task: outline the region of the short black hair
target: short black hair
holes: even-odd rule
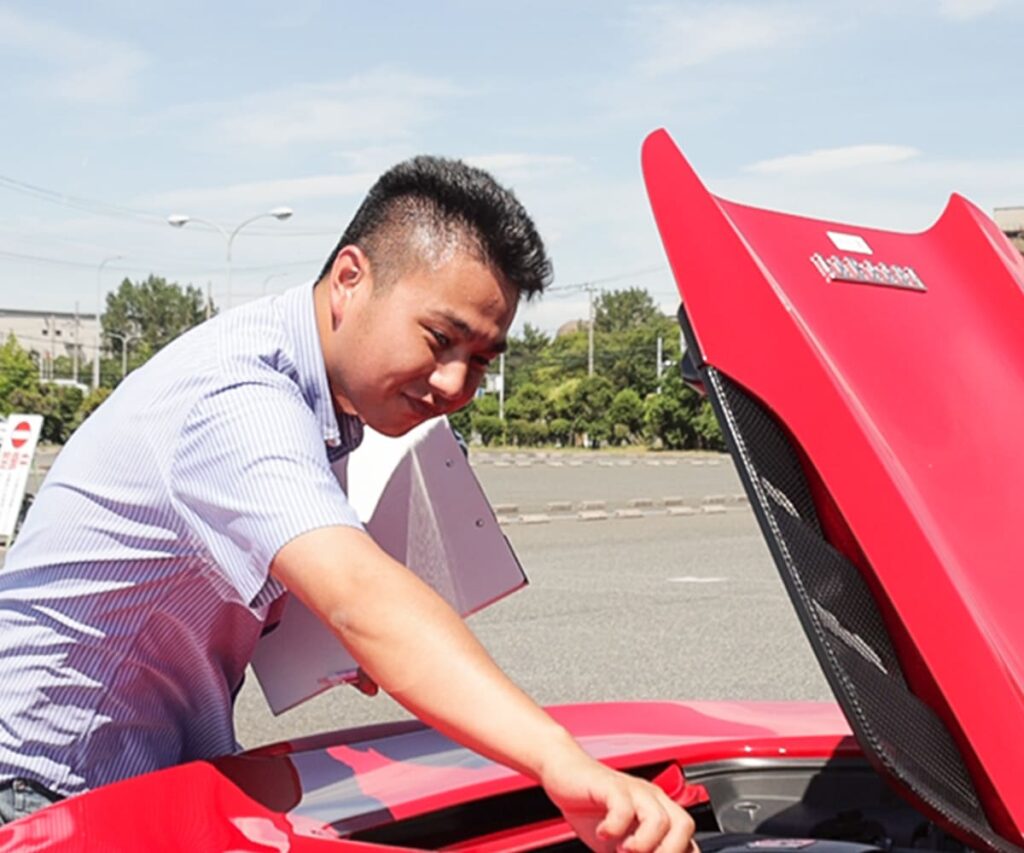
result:
[[[320,279],[327,276],[341,248],[355,244],[366,254],[375,270],[375,280],[386,286],[404,271],[424,263],[438,263],[452,247],[471,252],[478,260],[496,270],[527,299],[542,291],[552,280],[552,265],[533,222],[512,191],[500,185],[488,172],[457,160],[431,156],[419,156],[396,165],[383,174],[372,187],[322,269]]]

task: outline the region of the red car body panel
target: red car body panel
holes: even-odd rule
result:
[[[165,850],[301,851],[402,849],[347,840],[347,832],[423,814],[454,805],[533,786],[533,782],[458,745],[433,730],[417,724],[401,723],[321,736],[209,762],[195,762],[120,782],[61,802],[0,829],[0,850],[64,851]],[[829,703],[660,703],[589,704],[548,709],[597,757],[618,768],[664,763],[671,768],[737,758],[825,758],[860,755],[839,708]],[[544,837],[550,841],[572,837],[566,825],[556,819],[457,845],[460,850],[509,850]],[[686,786],[678,768],[658,780],[678,801],[689,804],[702,798],[700,786]]]
[[[961,196],[953,196],[938,222],[921,234],[903,234],[787,215],[732,203],[710,194],[664,130],[646,139],[642,162],[653,209],[674,274],[704,359],[768,407],[793,436],[837,509],[836,544],[862,571],[877,600],[913,691],[940,715],[961,749],[992,825],[1007,838],[1020,840],[1024,823],[1024,621],[1019,617],[1024,539],[1019,491],[1024,479],[1024,455],[1017,445],[1024,426],[1024,260],[989,218]],[[873,252],[852,258],[915,271],[925,290],[827,279],[811,258],[849,255],[830,240],[829,231],[861,238]],[[743,343],[768,340],[771,348]]]

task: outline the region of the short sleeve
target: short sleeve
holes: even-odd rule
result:
[[[291,540],[311,530],[335,524],[363,528],[329,464],[319,423],[297,388],[284,375],[276,375],[263,382],[247,382],[229,386],[199,400],[186,419],[169,471],[171,497],[186,523],[245,601],[251,602],[266,582],[271,562],[279,550]]]

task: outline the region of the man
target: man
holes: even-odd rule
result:
[[[672,851],[688,848],[693,822],[655,786],[611,771],[588,757],[564,731],[502,674],[450,606],[365,534],[329,466],[359,443],[363,424],[396,436],[429,419],[467,404],[491,361],[502,350],[520,295],[539,293],[550,277],[550,265],[531,221],[514,197],[485,173],[454,161],[419,157],[390,170],[372,189],[314,285],[231,311],[185,334],[130,376],[69,442],[47,478],[0,578],[0,819],[8,820],[55,799],[146,771],[233,751],[232,699],[272,604],[288,591],[317,613],[362,666],[371,692],[378,684],[412,712],[465,745],[537,779],[587,842],[596,848]]]

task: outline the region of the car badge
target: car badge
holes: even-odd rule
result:
[[[878,285],[922,292],[927,290],[926,286],[913,268],[909,266],[873,262],[869,260],[843,256],[832,255],[825,257],[819,253],[815,253],[810,256],[811,262],[827,281]]]

